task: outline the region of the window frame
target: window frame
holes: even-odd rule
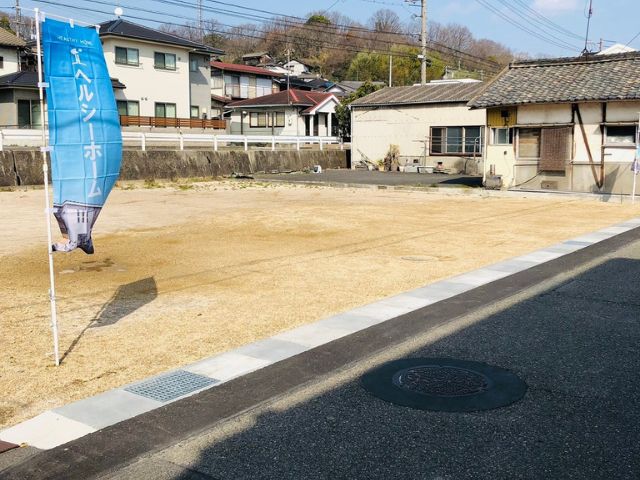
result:
[[[0,68],[4,68],[4,57],[2,56],[0,56]]]
[[[200,65],[200,63],[197,58],[190,58],[189,61],[189,71],[192,72],[198,72]],[[195,68],[194,66],[195,64]]]
[[[513,145],[514,141],[514,129],[511,127],[491,127],[491,145],[502,146],[509,146]],[[498,142],[498,131],[506,131],[507,131],[506,137],[508,143]]]
[[[135,48],[123,47],[115,46],[114,54],[115,56],[115,63],[119,65],[132,66],[140,66],[139,49]],[[118,50],[125,50],[125,55],[126,61],[124,62],[118,61]],[[129,51],[136,51],[136,59],[137,57],[136,63],[129,62]]]
[[[117,107],[119,115],[132,116],[140,116],[140,110],[139,101],[129,100],[116,100]],[[138,111],[137,115],[133,115],[131,111],[130,110],[131,106],[135,104],[137,107],[137,111]],[[125,114],[120,113],[120,107],[123,103],[124,105],[126,110]]]
[[[249,113],[249,128],[269,128],[268,122],[269,123],[268,116],[266,111],[254,111]],[[265,123],[261,126],[261,121]],[[255,118],[255,123],[254,121]]]
[[[191,105],[190,108],[190,118],[193,119],[199,119],[200,117],[200,107],[197,105]],[[194,113],[194,108],[196,112],[195,117],[193,113],[193,111]]]
[[[605,136],[604,145],[612,147],[624,147],[635,148],[637,145],[638,133],[637,124],[629,124],[627,125],[605,125]],[[634,130],[633,136],[631,142],[621,141],[611,141],[609,138],[609,128],[625,128]],[[616,135],[616,137],[622,137],[622,135]]]
[[[474,154],[477,155],[482,155],[484,150],[484,125],[465,125],[463,126],[455,125],[449,126],[431,126],[430,129],[429,156],[458,156],[467,157]],[[460,146],[459,145],[460,151],[454,152],[449,151],[448,139],[449,139],[448,129],[461,129]],[[472,146],[470,151],[468,151],[467,130],[472,128],[475,129],[479,129],[479,134],[478,138],[480,139],[478,151],[474,152]],[[434,151],[434,138],[439,138],[440,152]],[[434,130],[441,130],[441,135],[438,136],[434,135]]]
[[[176,71],[177,69],[177,55],[173,53],[161,52],[154,51],[154,68],[159,70]],[[167,56],[173,57],[173,67],[167,67]],[[162,64],[158,63],[158,59],[161,54],[162,58]]]
[[[163,102],[155,102],[154,107],[154,113],[156,118],[177,118],[177,110],[176,105],[175,103]],[[174,116],[167,116],[167,107],[168,105],[173,106],[174,112]],[[162,106],[164,110],[164,115],[159,115],[157,114],[159,105],[160,106]]]
[[[517,137],[517,158],[525,160],[539,160],[541,153],[541,147],[542,127],[526,127],[524,128],[518,128]],[[523,130],[536,131],[538,132],[538,152],[537,156],[522,156],[521,149],[521,138]]]

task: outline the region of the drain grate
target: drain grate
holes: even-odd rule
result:
[[[125,388],[126,391],[148,398],[162,402],[167,402],[211,385],[217,383],[217,380],[200,375],[194,374],[187,371],[179,370],[162,376],[150,379],[145,381]]]
[[[365,389],[380,399],[399,405],[418,409],[451,412],[463,412],[494,409],[514,403],[524,396],[527,386],[518,376],[504,369],[478,362],[437,358],[433,359],[423,358],[413,358],[394,361],[386,364],[362,376],[362,384]]]

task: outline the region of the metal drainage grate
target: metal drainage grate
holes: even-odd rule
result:
[[[134,385],[125,388],[126,391],[148,398],[162,402],[167,402],[183,396],[187,394],[217,383],[217,380],[182,370],[179,370],[162,376],[150,379]]]
[[[363,387],[378,398],[399,405],[418,409],[451,412],[464,412],[493,409],[505,406],[520,400],[525,394],[527,386],[521,379],[507,370],[478,362],[437,358],[433,359],[423,358],[415,358],[392,361],[362,376]]]

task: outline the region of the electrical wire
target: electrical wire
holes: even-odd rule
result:
[[[392,55],[399,57],[414,57],[414,55],[395,51],[385,50],[379,48],[366,50],[348,45],[336,47],[333,43],[316,39],[311,41],[314,46],[341,51],[348,51],[354,53],[376,53]],[[497,72],[498,63],[445,46],[445,51],[440,50],[432,44],[431,49],[450,56],[454,52],[465,56],[464,62],[482,66],[489,74]],[[275,37],[278,42],[286,43],[281,39],[286,36],[286,41],[293,40],[302,40],[309,43],[308,37],[303,39],[287,33],[257,30],[258,33]],[[87,10],[110,16],[110,12],[44,0],[35,0],[36,2],[70,8],[83,11]],[[129,18],[180,27],[185,26],[177,24],[145,17],[125,15]],[[252,35],[243,34],[236,32],[231,32],[216,30],[211,32],[222,35],[230,35],[262,40],[265,38]],[[175,6],[179,4],[195,8],[194,4],[178,0],[155,0],[161,3],[165,3]],[[166,15],[166,12],[160,12],[152,10],[128,6],[129,9],[160,15]],[[376,39],[376,42],[388,43],[390,45],[403,45],[413,47],[418,45]],[[195,22],[196,18],[171,13],[172,17]],[[346,37],[367,42],[372,40],[347,33]],[[111,6],[111,3],[98,0],[91,0],[95,3]],[[234,29],[239,27],[235,25],[219,24]],[[294,27],[302,28],[308,30],[309,25],[299,26],[294,24]],[[316,28],[311,28],[316,33],[326,33],[326,31],[321,31]],[[253,17],[243,18],[253,20]]]
[[[522,0],[512,0],[517,4],[532,15],[536,17],[558,33],[560,33],[578,40],[583,40],[582,36],[571,31],[554,22],[528,5]]]
[[[486,0],[474,0],[478,3],[488,9],[511,25],[516,27],[532,36],[552,45],[568,50],[580,50],[574,46],[564,42],[556,37],[551,37],[543,33],[537,32],[531,29],[514,19],[510,17],[491,4]]]

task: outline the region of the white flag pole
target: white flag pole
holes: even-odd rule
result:
[[[55,365],[59,366],[60,362],[59,355],[59,348],[55,284],[52,241],[51,214],[49,192],[48,171],[49,171],[46,154],[50,149],[47,144],[45,125],[44,104],[44,92],[45,84],[43,83],[42,68],[41,46],[40,23],[41,16],[38,8],[34,8],[36,30],[38,83],[40,107],[40,116],[42,139],[42,145],[41,149],[43,165],[42,166],[44,179],[45,201],[45,213],[47,225],[48,251],[50,286],[49,294],[51,311],[51,323],[53,336]]]
[[[638,129],[636,135],[636,149],[634,161],[632,169],[633,176],[632,191],[632,204],[635,204],[636,187],[638,171],[640,168],[640,159],[638,158],[638,154],[640,147],[640,112],[639,115],[639,120]]]

